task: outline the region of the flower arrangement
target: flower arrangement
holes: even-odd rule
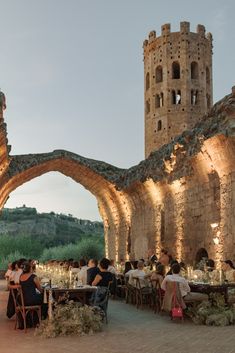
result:
[[[83,307],[80,303],[72,301],[67,301],[63,304],[56,304],[53,313],[51,320],[47,319],[41,323],[40,327],[35,330],[35,335],[44,337],[49,338],[53,338],[59,336],[78,335],[91,334],[95,332],[101,331],[102,327],[102,311],[98,308],[85,305]]]
[[[227,326],[235,323],[235,308],[232,306],[225,306],[224,298],[221,294],[215,293],[211,293],[209,297],[209,301],[205,301],[201,303],[195,308],[190,308],[188,312],[189,315],[192,319],[195,324],[198,324],[210,326]]]

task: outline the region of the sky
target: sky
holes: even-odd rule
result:
[[[142,45],[151,30],[155,30],[160,36],[161,24],[171,23],[172,31],[178,31],[180,21],[190,21],[191,31],[195,31],[197,24],[205,24],[207,32],[212,32],[214,40],[213,68],[214,72],[214,102],[229,93],[234,84],[235,36],[235,0],[199,0],[195,1],[189,0],[60,0],[0,0],[1,24],[0,86],[7,99],[7,108],[5,115],[8,131],[8,140],[12,147],[11,154],[20,154],[48,152],[58,149],[65,149],[86,157],[105,161],[122,168],[127,168],[140,162],[144,157],[143,55]],[[100,220],[96,200],[93,195],[71,179],[61,174],[52,172],[28,182],[11,193],[5,207],[18,207],[24,204],[37,208],[39,212],[48,212],[69,213],[79,218]]]

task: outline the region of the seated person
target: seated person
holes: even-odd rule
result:
[[[81,282],[82,285],[86,285],[87,283],[87,273],[88,267],[86,261],[84,259],[80,259],[79,264],[80,270],[77,276],[78,281]]]
[[[154,281],[157,280],[161,286],[161,284],[164,278],[164,266],[162,264],[158,264],[156,267],[156,271],[152,272],[150,279]]]
[[[70,270],[72,274],[78,274],[76,273],[80,272],[79,264],[78,261],[73,261],[75,262],[72,262]]]
[[[108,268],[108,271],[115,275],[116,277],[117,273],[116,269],[114,265],[114,260],[110,260],[110,264]]]
[[[175,282],[179,283],[179,287],[181,295],[185,301],[199,301],[208,300],[208,296],[205,294],[201,293],[191,292],[191,290],[189,286],[188,281],[180,275],[180,271],[181,269],[180,264],[176,263],[172,265],[172,274],[165,277],[162,283],[161,287],[165,292],[166,290],[167,282]]]
[[[231,282],[235,282],[235,267],[232,261],[230,260],[226,260],[222,262],[222,269],[224,272],[226,281]]]
[[[13,272],[12,270],[11,280],[15,283],[13,284],[19,284],[20,280],[20,277],[22,273],[22,264],[21,260],[17,260],[19,261],[16,261],[14,268],[15,268]]]
[[[87,278],[87,283],[88,285],[92,285],[92,283],[94,280],[96,276],[100,271],[98,267],[98,261],[95,259],[90,259],[88,263]]]
[[[215,270],[215,263],[213,259],[208,259],[206,262],[207,271],[211,272]]]
[[[12,273],[12,263],[8,263],[8,269],[5,274],[4,276],[7,282],[7,289],[8,291],[8,286],[10,283],[10,277]]]
[[[132,270],[132,265],[130,261],[126,261],[124,266],[124,270],[123,274],[125,275],[127,273],[131,270]]]
[[[166,277],[168,275],[172,275],[172,267],[174,264],[178,264],[178,261],[176,260],[172,260],[170,263],[170,268],[168,272],[166,273]]]
[[[23,265],[22,271],[23,271],[20,277],[20,286],[21,284],[24,299],[24,303],[26,306],[29,305],[41,305],[43,301],[43,297],[42,294],[43,290],[40,284],[39,280],[37,276],[31,272],[31,266],[29,262],[24,262]]]
[[[13,261],[11,265],[11,273],[9,275],[9,281],[11,285],[15,284],[14,279],[15,274],[16,270],[16,267],[17,261]]]
[[[136,270],[133,270],[129,271],[129,280],[128,282],[130,285],[135,287],[136,286],[136,282],[134,278],[137,277],[139,278],[140,282],[140,284],[141,288],[148,287],[149,287],[149,284],[148,277],[144,271],[143,272],[144,267],[144,263],[143,261],[139,261]]]
[[[100,261],[99,266],[99,273],[97,274],[96,275],[92,283],[92,286],[107,287],[109,286],[110,282],[114,281],[113,280],[113,274],[107,270],[110,264],[110,260],[106,258],[104,258]]]

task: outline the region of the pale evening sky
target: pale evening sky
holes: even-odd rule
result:
[[[7,98],[7,109],[4,116],[8,127],[8,138],[12,148],[12,154],[48,152],[58,149],[65,149],[86,157],[105,161],[117,166],[126,168],[138,163],[144,158],[143,67],[142,42],[154,28],[159,36],[162,24],[170,22],[172,26],[172,31],[178,31],[180,21],[191,21],[191,31],[195,31],[197,23],[204,24],[207,30],[213,34],[214,40],[213,68],[214,72],[214,102],[229,93],[234,84],[235,36],[235,0],[202,0],[195,1],[187,0],[59,0],[0,0],[1,24],[0,86]],[[11,194],[5,207],[15,207],[24,204],[35,207],[41,212],[57,212],[70,213],[80,218],[95,220],[100,219],[95,198],[80,185],[59,173],[49,173],[23,185]]]

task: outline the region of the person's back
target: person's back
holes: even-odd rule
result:
[[[133,286],[136,286],[136,281],[135,279],[136,277],[139,278],[140,282],[140,286],[143,287],[144,287],[148,286],[148,282],[145,277],[146,277],[146,275],[144,271],[143,272],[144,264],[142,261],[139,261],[137,266],[138,268],[136,270],[130,271],[129,279],[128,283]]]
[[[162,282],[164,278],[164,266],[162,264],[158,264],[156,268],[156,272],[155,270],[151,275],[151,281],[155,281],[159,283],[161,285]]]
[[[24,299],[25,305],[31,305],[35,304],[34,300],[37,295],[36,288],[34,281],[34,279],[36,276],[35,274],[31,274],[26,278],[20,279],[20,286],[21,284]]]
[[[180,277],[180,272],[181,268],[179,264],[177,263],[176,263],[172,265],[172,275],[167,275],[164,279],[162,283],[161,287],[165,292],[166,290],[167,282],[175,282],[179,283],[179,287],[181,295],[185,301],[191,302],[196,301],[201,302],[199,301],[204,301],[208,300],[208,296],[207,295],[203,293],[191,292],[189,285],[187,280],[181,276]]]
[[[88,285],[92,285],[92,283],[98,273],[100,272],[98,267],[96,266],[94,267],[88,268],[87,273],[87,283]]]
[[[172,274],[166,276],[163,281],[161,285],[161,287],[165,292],[166,288],[166,283],[169,282],[175,282],[179,283],[179,286],[182,297],[186,296],[190,291],[190,288],[187,280],[181,276],[180,275],[180,265],[177,263],[175,263],[172,267]]]
[[[108,273],[108,268],[110,264],[110,262],[108,259],[104,258],[100,261],[99,266],[99,272],[95,277],[92,283],[92,286],[107,287],[109,286],[110,282],[114,281],[113,280],[113,273],[112,275],[109,271]]]
[[[40,292],[41,291],[42,291],[39,281],[36,275],[30,272],[31,268],[29,263],[27,261],[23,266],[23,272],[21,276],[20,277],[20,281],[19,281],[22,288],[22,289],[24,300],[25,305],[37,305],[42,304],[42,296]]]
[[[83,259],[82,258],[79,262],[80,271],[79,271],[77,276],[78,280],[79,281],[80,281],[82,285],[86,285],[87,283],[87,273],[88,267],[85,260]]]
[[[22,273],[21,265],[20,261],[17,261],[15,267],[15,271],[12,272],[13,280],[15,284],[19,284],[20,280],[20,277]]]

